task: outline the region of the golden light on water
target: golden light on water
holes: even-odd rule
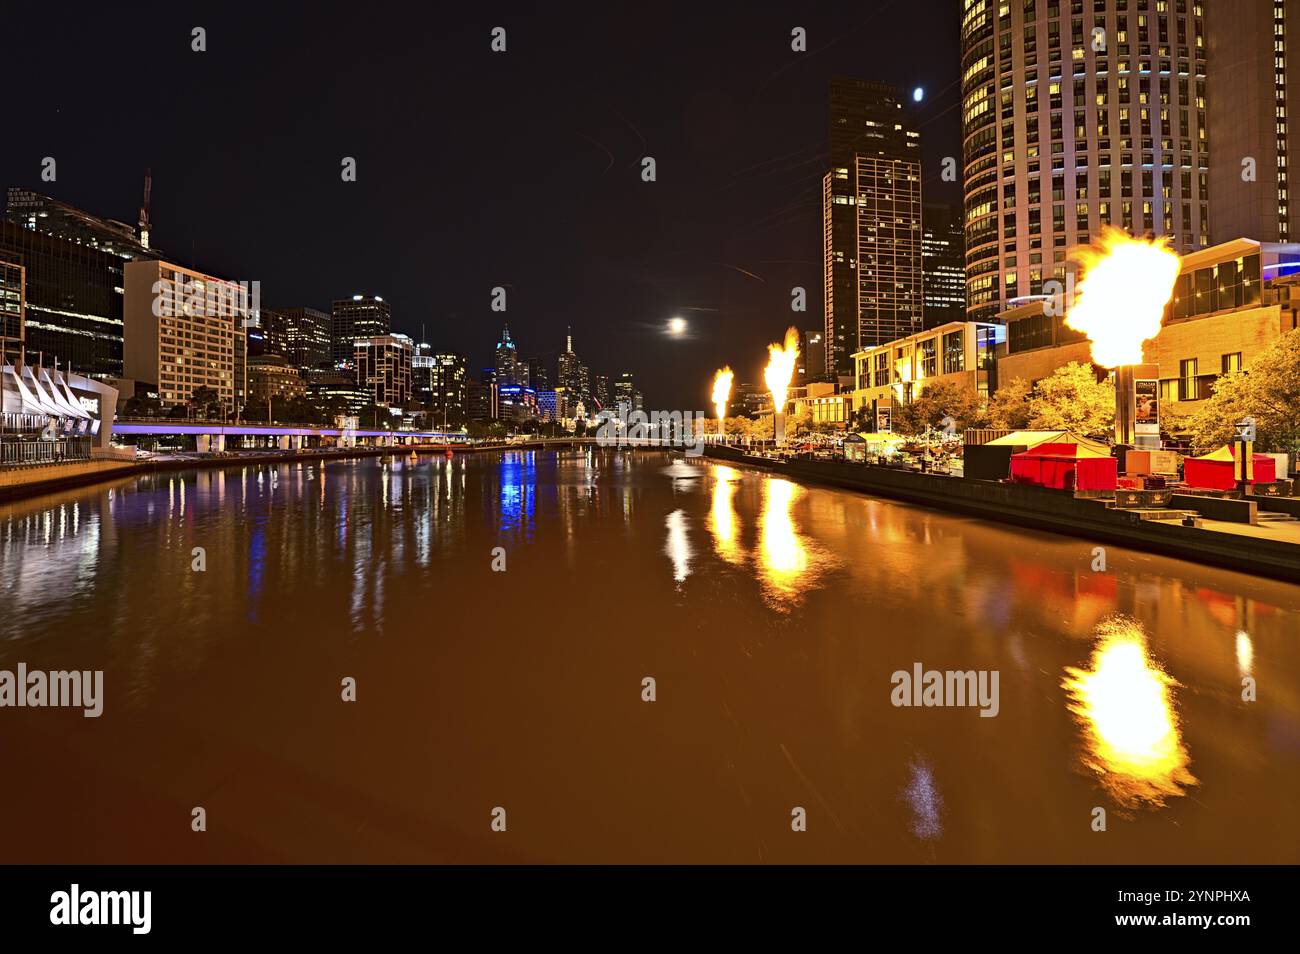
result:
[[[733,501],[737,490],[739,475],[735,469],[724,466],[714,467],[715,480],[712,493],[712,503],[709,521],[709,528],[713,536],[716,550],[721,557],[731,563],[741,563],[743,559],[737,540],[738,530],[738,520]]]
[[[1248,633],[1240,629],[1236,634],[1235,648],[1238,670],[1241,676],[1251,675],[1253,666],[1253,643]]]
[[[1097,640],[1088,669],[1067,668],[1063,686],[1070,695],[1069,709],[1084,725],[1087,748],[1083,761],[1119,803],[1129,808],[1139,805],[1162,806],[1167,798],[1184,795],[1187,787],[1198,783],[1188,768],[1191,758],[1182,742],[1170,690],[1176,685],[1149,657],[1145,634],[1137,621],[1119,616],[1104,621],[1097,627]]]
[[[1096,364],[1109,368],[1143,363],[1142,344],[1160,332],[1165,306],[1170,300],[1180,269],[1180,257],[1167,246],[1168,236],[1153,240],[1136,239],[1117,229],[1105,229],[1095,246],[1082,247],[1071,254],[1083,267],[1078,298],[1068,310],[1066,317],[1067,326],[1086,335],[1092,344],[1091,357]]]
[[[795,528],[791,507],[801,490],[796,484],[782,479],[772,478],[764,482],[763,510],[760,522],[760,560],[763,579],[779,594],[785,596],[794,595],[796,583],[808,567],[808,553]]]
[[[682,584],[691,572],[692,549],[687,534],[687,518],[684,511],[678,510],[668,515],[666,520],[667,538],[665,545],[665,552],[669,557],[673,565],[675,582]]]
[[[734,375],[729,366],[725,366],[716,372],[713,381],[711,396],[719,421],[719,432],[726,415],[726,406],[729,401]]]
[[[784,413],[789,386],[791,382],[799,353],[799,334],[793,326],[786,331],[783,345],[772,344],[768,345],[769,361],[764,372],[764,380],[773,398],[775,414]]]

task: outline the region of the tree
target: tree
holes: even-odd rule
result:
[[[785,432],[788,439],[796,439],[808,435],[812,430],[812,417],[811,410],[805,408],[801,413],[787,415],[785,423]]]
[[[1232,440],[1235,435],[1235,422],[1249,416],[1255,419],[1258,449],[1262,451],[1293,452],[1300,444],[1300,329],[1288,332],[1268,345],[1251,363],[1248,370],[1218,377],[1213,394],[1189,422],[1195,449],[1202,451],[1212,450]]]
[[[150,397],[132,396],[125,401],[123,408],[123,416],[128,418],[143,417],[154,417],[161,416],[163,412],[162,402],[157,397]]]
[[[1086,436],[1103,437],[1113,431],[1115,415],[1115,390],[1113,382],[1109,379],[1098,381],[1091,365],[1071,362],[1037,383],[1030,401],[1031,413],[1029,426],[1042,430],[1069,430]]]
[[[932,384],[926,385],[910,404],[895,409],[891,426],[897,433],[913,435],[924,433],[927,426],[942,430],[946,425],[945,421],[950,418],[958,431],[986,424],[987,414],[985,403],[975,390],[952,381],[937,381]]]
[[[220,399],[218,394],[213,388],[206,386],[200,386],[192,391],[189,401],[189,405],[195,412],[195,417],[206,417],[210,409],[218,403]]]
[[[1029,382],[1022,378],[1015,378],[998,388],[988,403],[988,413],[990,426],[999,429],[1019,430],[1029,428],[1032,415],[1030,403],[1032,388]]]

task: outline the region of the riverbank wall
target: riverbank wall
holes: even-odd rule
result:
[[[1108,508],[1096,501],[1076,498],[1067,493],[1037,487],[928,474],[848,462],[764,458],[725,446],[707,445],[705,453],[709,459],[758,468],[796,480],[860,491],[873,495],[1028,528],[1059,533],[1101,543],[1109,543],[1300,584],[1300,545],[1184,525],[1177,521],[1144,519],[1136,511]]]

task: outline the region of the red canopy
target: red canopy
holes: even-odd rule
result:
[[[1112,490],[1117,488],[1117,461],[1114,457],[1078,456],[1077,446],[1072,444],[1045,444],[1025,452],[1011,456],[1010,475],[1012,481],[1057,489],[1078,490]]]
[[[1189,486],[1208,489],[1232,490],[1236,487],[1234,470],[1236,447],[1226,445],[1208,454],[1197,458],[1188,458],[1184,465],[1184,480]],[[1270,455],[1252,454],[1253,474],[1252,483],[1273,483],[1276,478],[1276,462]]]

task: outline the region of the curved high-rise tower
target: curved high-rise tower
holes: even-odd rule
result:
[[[968,317],[983,318],[995,314],[1017,298],[1043,293],[1044,284],[1054,279],[1066,286],[1066,256],[1071,247],[1089,242],[1108,223],[1137,235],[1170,235],[1180,253],[1208,245],[1209,147],[1206,130],[1206,47],[1202,0],[962,0],[962,104]]]

